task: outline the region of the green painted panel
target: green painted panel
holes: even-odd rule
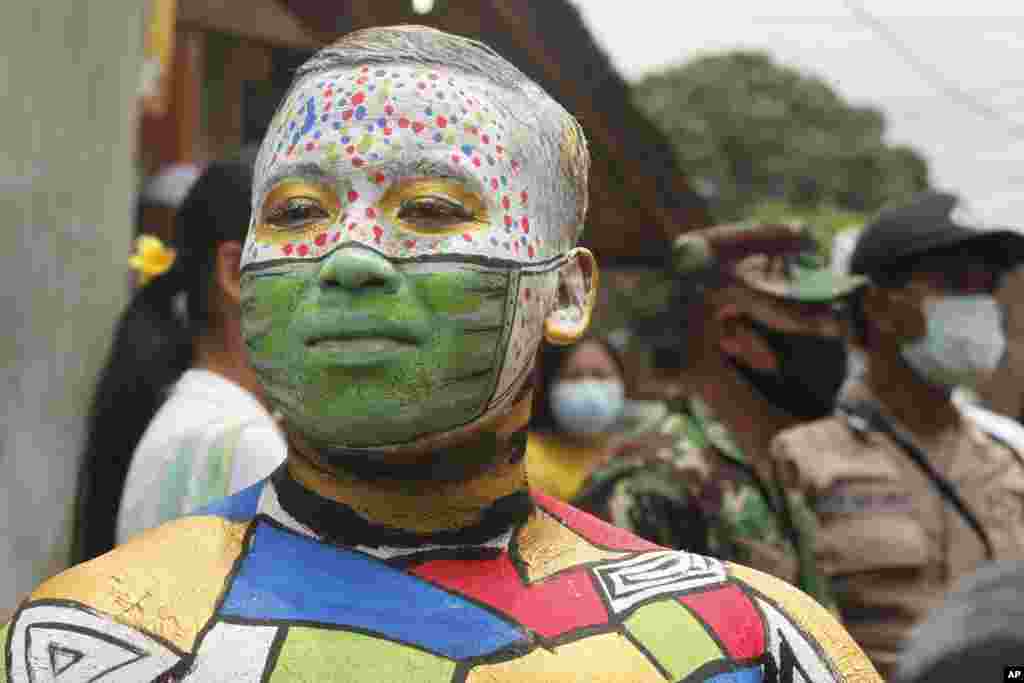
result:
[[[663,668],[673,675],[673,680],[681,680],[705,663],[723,658],[723,653],[698,620],[684,607],[672,598],[645,605],[624,621],[629,631],[654,657]]]
[[[352,632],[303,627],[289,627],[288,633],[270,678],[270,683],[290,683],[294,681],[323,681],[338,680],[341,676],[346,680],[416,683],[450,683],[456,665],[453,661],[384,639]]]

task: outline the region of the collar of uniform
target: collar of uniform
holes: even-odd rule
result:
[[[736,443],[730,431],[723,421],[718,419],[709,405],[698,396],[691,396],[686,399],[685,406],[685,413],[689,419],[695,431],[699,432],[705,439],[709,443],[729,458],[743,464],[748,464],[747,457]]]

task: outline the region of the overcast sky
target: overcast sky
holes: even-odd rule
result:
[[[573,0],[581,9],[591,29],[626,78],[637,79],[649,72],[710,52],[753,47],[768,49],[782,62],[827,79],[849,101],[874,105],[887,113],[891,141],[913,145],[930,160],[933,185],[958,192],[984,222],[1024,228],[1024,50],[1024,2],[981,0],[957,4],[920,0],[862,0],[858,2],[925,65],[991,111],[987,116],[977,113],[915,70],[904,56],[844,4],[844,0],[776,0],[770,4],[745,0],[718,0],[697,5],[676,0]]]

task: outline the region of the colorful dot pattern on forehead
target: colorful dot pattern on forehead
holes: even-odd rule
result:
[[[293,92],[272,123],[256,171],[254,222],[260,221],[260,205],[271,186],[288,182],[287,169],[301,166],[318,168],[337,196],[337,213],[317,231],[291,235],[278,233],[270,240],[251,230],[242,264],[321,257],[341,243],[361,243],[395,259],[442,254],[468,255],[527,263],[540,263],[558,256],[573,245],[566,228],[551,217],[558,214],[535,198],[551,194],[550,168],[533,162],[531,131],[507,114],[509,101],[522,102],[481,79],[450,71],[404,66],[365,66],[312,76]],[[486,210],[484,218],[462,230],[437,234],[409,229],[380,208],[380,202],[396,183],[415,177],[458,177],[467,190],[479,196]]]

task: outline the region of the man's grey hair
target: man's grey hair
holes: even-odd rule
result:
[[[525,163],[536,163],[561,170],[550,187],[536,187],[536,198],[550,207],[565,206],[565,211],[557,211],[551,216],[572,233],[572,242],[579,238],[587,211],[589,158],[585,136],[577,120],[535,83],[491,48],[478,41],[423,26],[402,25],[359,30],[346,35],[320,50],[300,67],[278,111],[285,107],[293,92],[311,78],[334,70],[377,65],[408,65],[446,68],[479,78],[498,87],[512,97],[494,104],[516,122],[530,129],[533,147]]]

